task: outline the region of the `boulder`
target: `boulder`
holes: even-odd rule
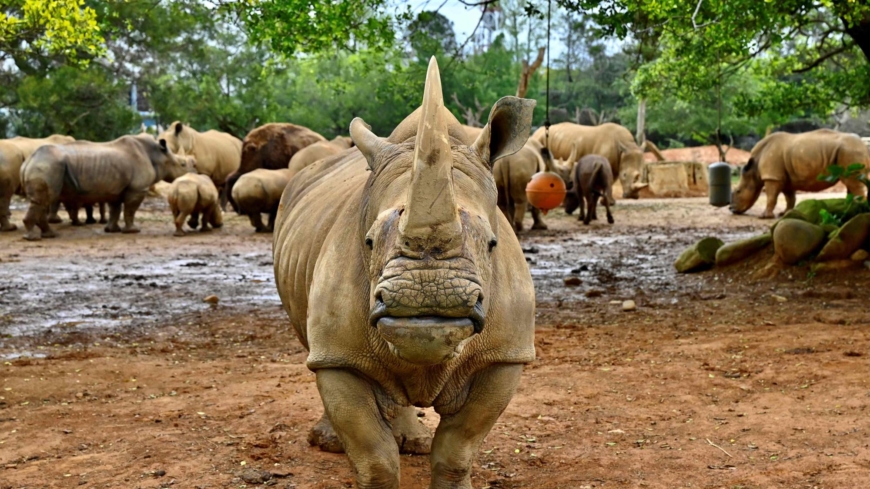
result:
[[[817,224],[821,223],[821,210],[825,209],[828,213],[841,216],[844,221],[850,219],[861,212],[861,206],[854,201],[850,202],[847,199],[841,198],[835,199],[809,199],[798,203],[794,209],[800,212],[805,216],[807,221]]]
[[[853,261],[862,262],[867,261],[870,256],[870,252],[863,249],[859,249],[853,253],[849,258]]]
[[[841,260],[849,258],[853,253],[862,247],[864,243],[870,235],[870,213],[862,213],[852,218],[832,234],[830,239],[822,249],[817,258],[817,261]]]
[[[687,273],[699,271],[709,268],[715,263],[716,252],[723,244],[722,240],[712,237],[708,237],[700,240],[691,247],[687,249],[679,256],[674,265],[676,269],[679,273]]]
[[[792,209],[788,211],[770,227],[770,234],[773,234],[777,225],[784,219],[797,219],[818,224],[807,217],[804,213],[796,209]]]
[[[776,255],[784,264],[794,264],[809,257],[821,247],[825,238],[825,232],[820,226],[798,219],[781,219],[775,229],[773,235],[773,242]]]
[[[772,236],[769,232],[761,235],[746,239],[726,244],[721,247],[716,251],[715,262],[716,266],[726,266],[743,260],[747,258],[768,246],[772,241]]]

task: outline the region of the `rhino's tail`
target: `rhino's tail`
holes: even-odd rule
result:
[[[64,172],[63,180],[65,185],[69,186],[78,194],[84,193],[79,182],[69,163],[67,162],[63,162]]]

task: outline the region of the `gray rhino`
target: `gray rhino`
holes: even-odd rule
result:
[[[795,206],[796,191],[817,192],[830,187],[834,184],[817,180],[818,176],[824,173],[829,165],[837,165],[845,168],[854,163],[864,164],[865,172],[870,168],[870,154],[860,138],[853,134],[843,133],[827,129],[820,129],[800,134],[774,133],[761,140],[752,150],[750,159],[742,169],[739,183],[733,193],[730,209],[733,214],[742,214],[754,205],[764,189],[767,198],[766,207],[760,217],[764,219],[774,218],[774,211],[780,192],[786,196],[786,212]],[[850,194],[864,196],[864,186],[855,178],[842,180]]]
[[[608,223],[613,224],[614,220],[609,207],[615,204],[612,194],[613,176],[610,164],[607,159],[599,155],[586,155],[579,160],[572,171],[572,177],[568,185],[568,192],[565,199],[565,211],[569,215],[579,207],[580,211],[579,218],[585,225],[589,225],[591,220],[597,220],[596,206],[599,199],[604,203]]]
[[[136,233],[140,230],[133,224],[135,213],[153,183],[162,180],[169,182],[189,171],[167,148],[165,140],[156,141],[149,136],[124,136],[111,142],[99,143],[81,141],[64,145],[41,146],[22,166],[21,179],[30,205],[24,219],[27,232],[25,239],[32,240],[55,236],[48,223],[48,211],[59,201],[71,206],[70,213],[77,214],[79,205],[96,204],[102,202],[108,202],[110,214],[105,232],[115,232]],[[118,224],[123,203],[125,226],[122,230]]]
[[[47,138],[35,139],[20,137],[0,140],[0,231],[14,231],[18,227],[9,221],[10,215],[9,205],[13,194],[21,192],[20,183],[20,173],[23,162],[39,147],[46,144],[61,144],[74,141],[74,138],[67,136],[53,135]]]
[[[314,372],[327,417],[320,424],[334,429],[353,467],[358,487],[399,488],[399,442],[416,436],[420,428],[411,406],[433,406],[442,417],[431,444],[431,488],[470,488],[472,462],[482,441],[510,401],[519,382],[523,364],[534,360],[534,288],[520,245],[496,203],[497,193],[491,171],[493,162],[522,148],[529,133],[534,101],[505,96],[495,104],[480,136],[473,141],[444,105],[437,62],[431,58],[421,108],[412,113],[385,140],[375,135],[359,117],[351,122],[350,133],[358,149],[317,161],[292,179],[283,194],[273,239],[274,267],[280,298],[300,341],[308,350],[307,366]]]

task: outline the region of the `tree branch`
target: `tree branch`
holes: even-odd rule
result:
[[[829,52],[821,56],[817,59],[808,65],[796,70],[793,70],[792,73],[797,74],[804,73],[809,71],[815,68],[821,64],[825,61],[835,56],[852,48],[854,46],[850,44],[844,44],[839,48]]]

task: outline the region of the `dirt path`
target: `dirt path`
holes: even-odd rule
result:
[[[549,219],[551,230],[530,233],[522,238],[538,294],[537,361],[526,368],[521,388],[475,458],[474,488],[870,488],[870,343],[869,272],[813,277],[801,269],[792,269],[767,282],[749,283],[740,269],[678,277],[670,268],[675,256],[694,239],[712,234],[727,240],[750,235],[770,224],[750,216],[736,217],[706,206],[702,199],[619,202],[615,224],[585,227],[556,211]],[[59,227],[61,238],[32,245],[15,233],[0,235],[0,362],[0,488],[119,487],[241,488],[266,483],[281,488],[352,488],[350,470],[345,456],[323,453],[307,446],[306,431],[322,413],[312,374],[303,365],[305,354],[290,330],[271,281],[271,237],[253,235],[245,220],[233,216],[223,231],[174,240],[163,204],[152,200],[142,214],[141,236],[108,236],[94,228]],[[402,456],[403,488],[427,488],[428,459]],[[622,312],[621,300],[636,300],[638,311]],[[438,416],[428,408],[422,421],[434,428]],[[216,307],[200,302],[211,293],[222,298]],[[570,275],[580,279],[580,285],[567,288],[562,280]]]

